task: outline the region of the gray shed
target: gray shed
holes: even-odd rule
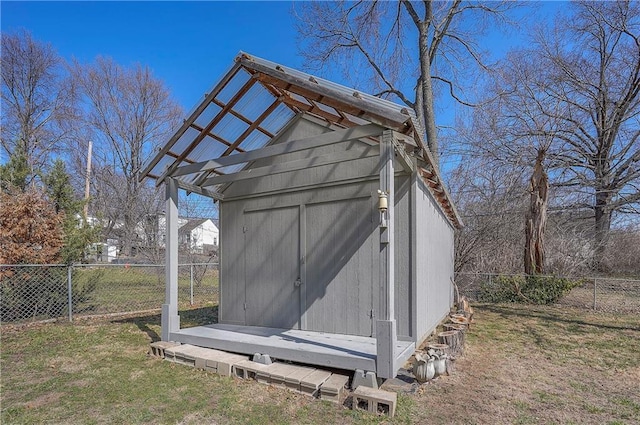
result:
[[[166,185],[167,241],[167,290],[162,312],[162,339],[248,354],[259,353],[286,360],[345,369],[371,371],[383,378],[392,377],[448,312],[453,300],[454,228],[462,225],[425,144],[412,111],[388,101],[240,52],[232,66],[142,172],[144,176]],[[220,203],[220,299],[218,324],[181,329],[177,305],[177,193],[179,189],[211,197]]]

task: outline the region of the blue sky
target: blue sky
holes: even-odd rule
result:
[[[81,62],[90,62],[98,55],[110,56],[119,63],[126,65],[138,62],[151,68],[156,76],[165,82],[176,99],[188,111],[229,67],[238,51],[243,50],[294,67],[301,66],[301,61],[296,55],[296,35],[291,2],[38,2],[2,2],[0,24],[2,31],[14,31],[20,28],[28,29],[37,40],[51,43],[60,55],[68,59],[74,57]]]
[[[67,59],[75,58],[84,63],[90,62],[98,55],[110,56],[118,63],[128,65],[138,62],[151,68],[156,76],[163,80],[179,103],[188,111],[194,106],[228,68],[236,54],[241,50],[295,68],[302,66],[302,60],[297,54],[295,19],[292,13],[293,1],[237,2],[33,2],[1,1],[0,6],[0,26],[3,31],[11,32],[21,28],[28,29],[37,40],[51,43],[58,53]],[[517,32],[508,37],[492,33],[484,42],[487,48],[499,56],[511,45],[523,41]],[[548,13],[562,6],[562,2],[548,2],[537,8]]]
[[[296,21],[292,11],[296,4],[291,0],[255,2],[244,1],[226,2],[152,2],[30,2],[0,1],[0,30],[7,33],[26,28],[38,41],[50,43],[61,56],[68,60],[74,58],[83,63],[92,62],[97,55],[109,56],[122,65],[142,64],[150,67],[156,77],[164,81],[173,96],[187,112],[195,106],[232,64],[233,59],[241,50],[290,67],[301,68],[303,59],[298,56]],[[482,47],[491,52],[494,60],[499,57],[510,47],[524,42],[523,32],[515,30],[510,35],[494,32],[481,42]],[[544,2],[519,13],[525,25],[547,19],[564,6],[566,2]],[[452,125],[455,108],[447,98],[438,102],[438,124]],[[329,77],[337,82],[349,85],[340,75]],[[543,18],[532,16],[537,13]]]

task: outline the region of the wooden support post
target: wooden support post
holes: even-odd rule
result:
[[[299,210],[299,274],[300,272],[299,279],[300,283],[299,288],[299,295],[300,315],[299,328],[303,330],[307,330],[307,302],[306,285],[307,279],[306,272],[307,268],[306,261],[306,235],[307,231],[306,218],[306,205],[300,205]]]
[[[394,267],[394,159],[393,134],[392,130],[385,130],[381,136],[380,151],[380,190],[387,194],[387,211],[382,213],[383,217],[380,230],[380,319],[376,324],[377,357],[376,358],[377,376],[383,378],[393,378],[396,374],[395,368],[396,327],[394,307],[395,308]]]
[[[162,305],[161,328],[161,336],[163,341],[170,341],[170,333],[180,330],[180,319],[178,313],[178,185],[174,178],[167,178],[165,181],[166,185],[165,224],[166,229],[165,234],[165,249],[166,255],[165,266],[166,284],[165,304]]]

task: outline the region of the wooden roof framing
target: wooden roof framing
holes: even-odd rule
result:
[[[141,177],[155,178],[158,185],[167,177],[173,177],[180,188],[220,200],[225,196],[217,190],[234,179],[253,178],[269,173],[285,172],[282,166],[247,170],[246,165],[262,155],[270,155],[277,151],[267,147],[272,139],[285,129],[294,118],[302,113],[314,116],[341,130],[335,132],[354,130],[374,146],[377,142],[378,130],[382,128],[392,129],[400,135],[401,142],[395,148],[402,166],[410,173],[418,167],[419,174],[454,226],[459,227],[462,223],[438,174],[436,164],[424,143],[418,122],[413,111],[389,101],[372,96],[241,52],[230,69],[189,115],[181,126],[143,170]],[[313,163],[318,164],[342,159],[317,157]],[[333,138],[326,136],[317,139],[327,144]],[[288,167],[306,167],[304,161]],[[417,158],[411,156],[410,151],[422,155]]]

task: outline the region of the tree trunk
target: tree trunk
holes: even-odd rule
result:
[[[419,57],[421,76],[420,85],[418,89],[421,93],[415,97],[421,100],[420,104],[416,102],[416,108],[422,108],[422,114],[418,113],[417,116],[422,115],[424,128],[428,147],[436,163],[435,166],[439,168],[439,161],[437,133],[437,128],[435,122],[435,118],[433,89],[431,75],[431,58],[429,54],[428,35],[429,22],[423,22],[419,29]]]
[[[543,167],[543,160],[546,153],[544,149],[539,149],[530,183],[529,189],[531,194],[530,199],[530,204],[526,219],[525,232],[526,233],[524,262],[525,270],[525,274],[530,275],[544,273],[544,234],[546,226],[547,213],[548,191],[549,187],[547,174]]]
[[[597,191],[596,196],[595,214],[594,257],[593,262],[594,269],[598,271],[606,271],[606,263],[605,254],[611,222],[611,213],[607,206],[609,199],[609,193]]]
[[[457,330],[450,331],[446,331],[438,333],[438,343],[448,345],[450,348],[452,357],[454,358],[462,354],[464,346],[464,333]]]

